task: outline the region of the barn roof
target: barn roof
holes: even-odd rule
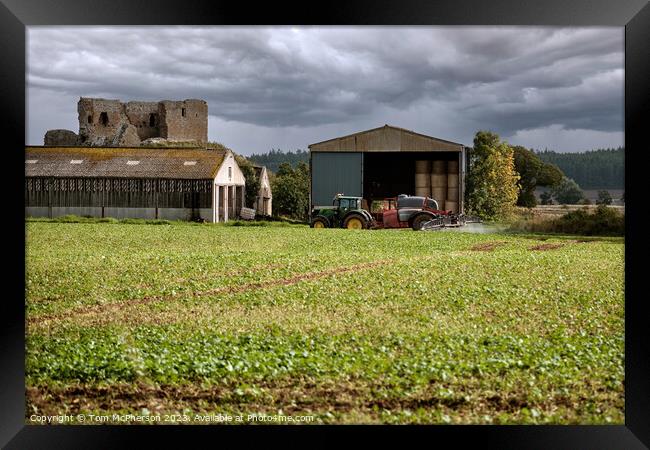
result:
[[[406,129],[385,124],[384,126],[347,135],[308,145],[310,151],[337,152],[360,152],[393,151],[425,152],[436,151],[463,151],[465,147],[463,144],[425,135]]]
[[[116,147],[45,147],[27,146],[25,152],[25,173],[27,177],[98,177],[143,178],[200,179],[213,179],[226,156],[227,150],[194,148]]]

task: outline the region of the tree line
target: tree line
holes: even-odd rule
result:
[[[547,150],[535,152],[542,161],[553,164],[559,168],[567,177],[572,179],[583,189],[624,189],[624,147],[597,149],[579,153],[563,153]]]
[[[256,154],[251,154],[247,158],[255,164],[268,167],[266,169],[276,173],[280,170],[280,164],[287,163],[294,168],[299,162],[309,163],[309,152],[299,149],[295,151],[283,151],[279,149],[271,149],[268,153]]]

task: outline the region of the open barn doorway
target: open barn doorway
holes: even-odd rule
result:
[[[429,197],[433,195],[431,188],[431,174],[433,161],[439,161],[447,174],[448,161],[459,161],[459,152],[365,152],[363,158],[363,197],[365,202],[371,210],[381,201],[386,198],[395,197],[401,194],[412,195],[425,195]],[[416,184],[416,161],[430,161],[427,177],[420,174],[418,179],[427,179],[426,184],[430,188],[423,190],[422,186]],[[439,203],[444,204],[448,191],[446,184],[444,194],[440,194]]]

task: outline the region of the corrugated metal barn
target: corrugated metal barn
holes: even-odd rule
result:
[[[396,127],[386,125],[381,127],[309,145],[311,176],[311,207],[330,205],[336,193],[361,197],[371,206],[372,202],[402,194],[428,196],[438,201],[439,208],[456,212],[463,212],[464,185],[467,160],[467,148],[462,144],[444,140]]]
[[[79,216],[152,219],[224,221],[237,217],[244,201],[245,179],[231,151],[196,148],[153,148],[45,147],[27,146],[25,153],[25,212],[28,217],[55,217],[72,214]]]

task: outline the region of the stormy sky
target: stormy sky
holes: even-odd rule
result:
[[[27,144],[42,145],[46,130],[60,128],[78,131],[76,105],[80,96],[149,101],[199,98],[207,100],[209,111],[209,140],[220,142],[242,154],[265,152],[275,147],[286,150],[305,149],[312,143],[387,124],[470,145],[477,129],[493,130],[508,142],[538,149],[576,151],[624,145],[624,28],[486,27],[31,27],[27,30]]]

